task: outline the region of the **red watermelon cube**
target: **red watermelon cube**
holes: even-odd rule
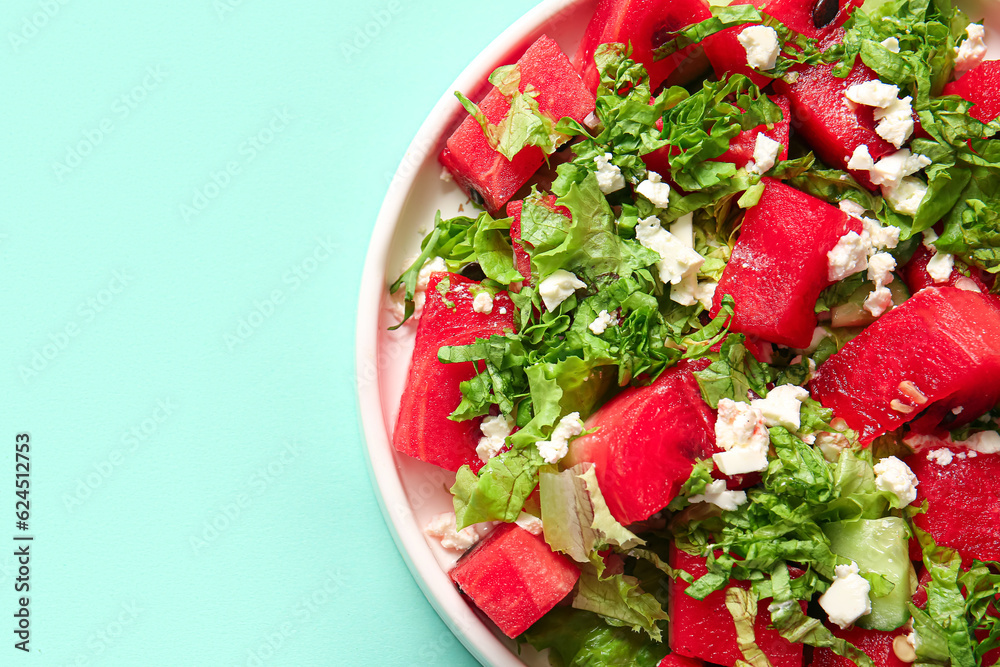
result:
[[[731,329],[795,348],[804,348],[809,345],[817,323],[814,307],[821,291],[829,286],[827,254],[848,231],[862,232],[861,221],[816,198],[769,178],[764,178],[765,190],[757,205],[747,210],[733,253],[716,290],[711,314],[718,314],[724,294],[735,298],[735,312]]]
[[[833,64],[821,64],[808,67],[798,72],[798,77],[792,85],[780,79],[774,83],[775,90],[789,97],[792,111],[792,128],[805,139],[823,161],[836,168],[845,169],[856,149],[862,145],[866,145],[873,160],[877,161],[896,152],[896,148],[877,134],[873,107],[858,105],[852,108],[844,94],[849,87],[879,78],[874,71],[859,62],[846,78],[839,78],[832,73]],[[870,189],[875,190],[867,171],[853,171],[854,178]]]
[[[909,629],[905,627],[890,631],[869,630],[856,627],[843,630],[833,625],[827,625],[834,635],[847,641],[864,652],[873,662],[876,667],[909,667],[912,663],[903,661],[898,658],[893,649],[893,643],[897,637],[904,637],[909,633]],[[826,648],[816,648],[814,652],[810,667],[854,667],[855,663],[847,658],[838,655]]]
[[[460,275],[440,272],[432,274],[427,288],[424,309],[418,324],[414,350],[392,441],[397,451],[452,471],[466,465],[477,471],[483,464],[476,452],[482,418],[458,422],[447,418],[461,402],[460,383],[473,377],[476,371],[472,362],[446,364],[438,361],[438,351],[441,346],[470,344],[476,339],[515,330],[513,303],[504,291],[495,295],[491,313],[476,313],[473,308],[474,295],[471,288],[478,284]],[[438,290],[447,279],[449,288],[443,294]]]
[[[470,114],[450,137],[439,159],[474,202],[483,204],[491,213],[498,211],[535,173],[546,159],[543,151],[535,146],[528,145],[509,161],[490,146],[480,125]],[[554,120],[567,116],[581,122],[594,110],[595,102],[593,94],[585,86],[565,55],[553,40],[544,35],[533,43],[516,63],[520,71],[519,89],[523,92],[528,84],[538,91],[537,101],[540,111]],[[478,105],[491,124],[498,124],[510,110],[509,101],[494,87]]]
[[[697,461],[710,457],[715,452],[714,413],[703,400],[692,370],[707,366],[683,363],[664,372],[649,386],[628,388],[614,397],[586,421],[586,428],[598,431],[578,437],[571,443],[569,455],[562,464],[567,467],[584,461],[595,463],[598,482],[612,515],[621,523],[627,525],[647,518],[667,505],[677,494]]]
[[[520,635],[564,598],[573,588],[580,575],[579,570],[570,559],[551,550],[541,535],[535,535],[514,524],[502,524],[460,558],[449,576],[463,592],[510,638]]]
[[[861,442],[866,444],[912,420],[915,431],[928,433],[944,421],[950,428],[969,422],[996,404],[1000,397],[1000,310],[994,297],[950,287],[930,287],[922,290],[881,317],[819,367],[810,385],[813,396],[859,433]],[[951,410],[962,408],[956,416]]]
[[[970,275],[966,276],[955,266],[945,283],[936,283],[927,271],[927,266],[934,253],[921,244],[911,258],[902,268],[901,276],[912,294],[927,287],[948,285],[970,290],[976,289],[981,292],[987,293],[995,278],[992,274],[984,273],[972,266],[969,271]]]
[[[725,604],[725,590],[716,591],[699,601],[685,594],[688,584],[678,577],[671,581],[669,604],[669,642],[671,649],[680,655],[700,659],[719,665],[731,666],[745,659],[738,646],[734,621]],[[770,617],[767,601],[760,601],[754,626],[756,643],[774,667],[800,667],[803,663],[803,645],[789,642],[770,626]],[[670,547],[670,563],[672,567],[682,569],[697,579],[707,573],[705,559]],[[745,589],[749,587],[748,582],[733,581],[730,585]],[[804,611],[805,603],[801,603]]]
[[[658,665],[657,667],[702,667],[704,663],[700,660],[682,656],[677,653],[671,653],[664,657]]]
[[[918,478],[916,507],[926,500],[928,504],[928,513],[915,515],[914,523],[932,536],[937,544],[958,550],[966,563],[973,558],[983,560],[1000,560],[1000,454],[980,454],[974,458],[954,458],[946,465],[940,465],[937,460],[929,460],[926,452],[921,451],[904,460]],[[965,451],[952,449],[954,455]]]
[[[818,3],[813,0],[735,0],[732,5],[752,4],[762,12],[775,18],[788,27],[806,37],[819,40],[821,49],[840,41],[843,34],[842,26],[856,7],[860,6],[864,0],[848,0],[844,2],[825,3],[836,13],[820,18],[825,22],[818,26],[814,16],[814,9]],[[703,43],[717,77],[721,79],[729,74],[736,73],[747,75],[761,88],[773,80],[748,67],[746,49],[738,42],[738,36],[747,25],[730,28],[708,38]]]
[[[976,103],[969,113],[972,117],[983,122],[988,122],[1000,117],[1000,60],[990,60],[983,63],[967,72],[957,81],[948,84],[944,89],[943,94],[948,95],[957,95],[968,101]]]
[[[574,64],[582,74],[585,83],[591,91],[596,91],[601,78],[594,62],[594,54],[600,44],[614,42],[630,44],[632,48],[632,58],[647,68],[650,87],[653,91],[672,74],[677,72],[678,83],[682,83],[699,73],[701,68],[694,63],[695,47],[691,47],[654,62],[654,50],[669,40],[669,34],[712,17],[706,0],[600,0],[574,58]]]

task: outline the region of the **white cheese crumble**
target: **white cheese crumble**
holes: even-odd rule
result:
[[[496,455],[504,447],[506,438],[510,435],[513,425],[512,421],[502,415],[486,416],[480,424],[480,428],[482,435],[476,449],[477,453],[481,460],[485,462]]]
[[[892,303],[892,294],[885,286],[893,281],[894,277],[892,272],[896,269],[896,262],[894,257],[888,253],[879,252],[869,257],[867,279],[875,283],[875,289],[869,294],[864,303],[864,308],[875,317],[881,316],[889,307]]]
[[[836,282],[844,279],[867,268],[867,259],[871,241],[854,231],[849,231],[841,237],[835,247],[827,253],[828,265],[828,281]]]
[[[657,172],[649,171],[646,179],[641,182],[636,188],[636,192],[649,200],[657,208],[664,209],[668,208],[669,204],[670,185],[666,183],[662,182],[662,178]]]
[[[686,274],[678,284],[671,286],[670,296],[671,300],[681,305],[689,306],[699,303],[706,309],[710,309],[718,283],[713,281],[698,282],[696,274]]]
[[[883,286],[879,286],[869,293],[863,304],[863,308],[874,317],[880,317],[893,303],[891,290]]]
[[[493,307],[493,297],[488,291],[481,291],[474,297],[473,304],[473,308],[474,312],[479,313],[488,314],[492,313]]]
[[[884,227],[875,219],[868,217],[861,217],[864,228],[864,233],[867,234],[874,249],[879,250],[887,248],[892,249],[897,247],[899,241],[901,230],[897,226],[888,225]]]
[[[442,547],[449,550],[458,551],[465,551],[478,543],[481,537],[475,525],[468,526],[460,531],[456,531],[457,525],[455,512],[444,512],[437,515],[430,520],[424,529],[426,535],[439,539]]]
[[[897,99],[900,90],[896,85],[886,84],[877,79],[848,87],[844,95],[854,103],[878,108],[887,106]]]
[[[758,25],[754,25],[742,30],[737,38],[746,51],[747,65],[754,69],[766,71],[774,68],[780,51],[780,44],[776,30],[770,27]]]
[[[893,493],[899,500],[901,506],[910,505],[916,498],[916,487],[919,483],[917,478],[908,466],[895,456],[890,456],[879,461],[874,467],[876,488]]]
[[[748,170],[752,173],[763,174],[770,170],[775,164],[783,146],[780,142],[775,141],[762,132],[757,134],[756,139],[752,166],[748,166]]]
[[[538,517],[524,512],[521,512],[516,519],[515,522],[519,527],[534,535],[541,535],[543,532],[543,523]]]
[[[441,181],[448,183],[452,182],[453,178],[451,172],[447,168],[443,167],[442,168],[439,176]]]
[[[594,161],[597,167],[596,174],[600,190],[606,195],[612,193],[625,187],[625,180],[619,167],[611,163],[612,157],[612,153],[606,153],[602,156],[595,156]]]
[[[943,448],[933,450],[927,453],[926,457],[928,461],[931,461],[942,467],[949,465],[953,461],[954,457],[953,453],[949,449]]]
[[[414,303],[414,316],[418,318],[422,312],[426,297],[426,291],[432,272],[447,272],[447,266],[443,258],[439,257],[434,257],[426,262],[419,271],[415,288]],[[404,270],[410,266],[417,259],[414,257],[409,261],[405,263]],[[406,293],[402,290],[398,292],[401,296]]]
[[[935,284],[945,283],[949,278],[954,268],[954,257],[950,254],[937,251],[928,262],[925,269]]]
[[[641,245],[657,253],[662,258],[656,264],[661,281],[665,284],[677,284],[689,272],[697,272],[705,261],[703,257],[670,232],[661,227],[659,219],[655,216],[650,216],[646,218],[639,219],[636,229],[636,237]]]
[[[767,426],[781,426],[791,431],[797,431],[800,427],[800,410],[802,402],[810,395],[805,388],[790,384],[786,384],[771,389],[765,398],[751,401],[752,406],[760,410]]]
[[[703,494],[691,496],[688,500],[692,503],[708,503],[713,504],[724,510],[733,511],[747,502],[747,497],[745,491],[740,490],[734,491],[727,491],[725,480],[715,480],[707,485]]]
[[[869,148],[866,144],[862,144],[856,148],[847,164],[848,169],[860,171],[869,171],[873,168],[875,164],[870,152]]]
[[[890,205],[896,212],[911,216],[916,214],[928,190],[928,186],[918,179],[908,176],[902,179],[899,186],[893,189],[883,189],[883,194]]]
[[[843,199],[838,205],[841,211],[853,217],[860,219],[864,218],[867,209],[854,201],[847,199]],[[864,148],[867,154],[867,146],[863,146],[859,148]]]
[[[838,625],[841,629],[845,629],[862,616],[871,613],[871,603],[869,597],[870,585],[868,581],[860,576],[858,566],[854,561],[849,565],[837,565],[835,569],[836,577],[830,587],[819,599],[819,604],[828,615],[830,621]]]
[[[586,287],[585,283],[577,278],[573,273],[559,268],[539,284],[539,293],[548,311],[554,311],[564,301],[578,289]]]
[[[914,122],[912,116],[912,97],[908,96],[901,99],[895,99],[890,104],[876,109],[874,117],[878,124],[875,132],[898,149],[909,139],[914,129]]]
[[[967,439],[958,443],[959,445],[964,446],[978,453],[985,454],[993,454],[1000,453],[1000,433],[993,431],[982,431],[974,434]]]
[[[736,475],[767,469],[767,453],[770,440],[763,414],[760,409],[745,403],[723,398],[718,403],[718,415],[715,427],[717,445],[726,451],[713,455],[713,460],[721,472],[726,475]]]
[[[959,75],[981,64],[987,53],[987,46],[984,41],[985,31],[983,25],[971,23],[966,28],[967,38],[960,46],[955,48],[955,74]]]
[[[879,43],[885,48],[892,53],[900,53],[900,43],[896,37],[890,37]]]
[[[602,310],[598,315],[588,326],[591,332],[595,335],[600,335],[604,333],[608,327],[614,323],[614,318],[609,314],[607,310]]]
[[[879,160],[870,171],[872,184],[884,186],[883,191],[887,188],[893,189],[898,188],[903,178],[916,173],[921,169],[933,163],[930,159],[920,154],[914,155],[907,149],[902,149]]]
[[[585,428],[578,412],[572,412],[561,419],[550,435],[548,440],[536,442],[539,453],[547,463],[554,464],[566,456],[568,452],[568,445],[570,438],[580,435]]]

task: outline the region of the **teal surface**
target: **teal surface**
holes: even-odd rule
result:
[[[7,0],[0,11],[0,120],[0,345],[5,357],[0,378],[0,612],[0,665],[475,665],[424,599],[391,541],[367,475],[355,407],[353,348],[356,303],[364,251],[390,177],[420,123],[457,74],[487,43],[534,4],[528,0],[483,4],[443,1],[197,0],[144,3],[79,0]],[[35,536],[30,548],[30,653],[16,650],[13,614],[18,610],[14,533]],[[30,529],[15,530],[15,436],[30,434]]]

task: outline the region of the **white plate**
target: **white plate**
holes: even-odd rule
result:
[[[496,38],[463,72],[440,99],[418,131],[392,181],[375,226],[366,259],[359,302],[356,347],[359,408],[371,474],[383,512],[401,554],[426,597],[455,635],[482,664],[494,667],[548,666],[547,660],[526,646],[518,656],[516,646],[465,601],[445,573],[457,556],[424,536],[422,529],[433,516],[453,507],[448,489],[453,483],[455,474],[396,453],[390,440],[412,352],[414,328],[413,321],[394,333],[387,329],[397,321],[386,287],[399,276],[405,260],[413,256],[439,209],[445,219],[469,210],[467,197],[452,184],[442,181],[437,155],[459,116],[461,108],[452,92],[459,89],[475,100],[485,92],[484,83],[496,65],[513,62],[542,33],[556,40],[571,58],[598,0],[545,0]],[[1000,40],[995,30],[989,32],[990,58],[1000,58]],[[995,29],[1000,16],[989,17]]]

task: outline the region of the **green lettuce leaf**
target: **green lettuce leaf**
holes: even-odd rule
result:
[[[451,488],[458,531],[472,524],[488,521],[512,522],[518,517],[526,499],[536,487],[538,470],[544,462],[535,450],[509,450],[490,459],[477,476],[468,466],[464,466],[458,471],[455,484]]]
[[[593,566],[583,567],[578,584],[578,588],[572,602],[573,608],[591,611],[599,614],[611,625],[630,628],[635,631],[644,630],[653,641],[662,641],[662,631],[658,623],[669,618],[653,595],[642,591],[636,578],[622,574],[615,574],[602,578]]]
[[[656,667],[669,650],[666,644],[653,641],[646,634],[634,632],[630,628],[610,626],[596,613],[564,607],[557,607],[537,621],[522,637],[537,650],[550,649],[550,661],[557,667],[618,667],[626,665],[636,667]]]

